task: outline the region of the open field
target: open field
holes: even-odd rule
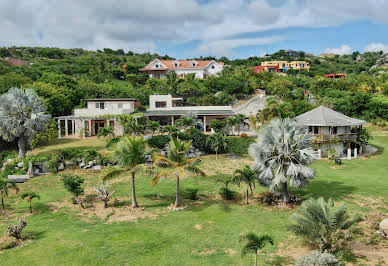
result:
[[[253,201],[246,207],[241,199],[230,202],[222,201],[217,192],[219,187],[215,180],[229,178],[234,170],[252,162],[249,158],[230,158],[224,154],[217,162],[213,155],[203,157],[202,167],[209,176],[203,177],[190,176],[181,182],[181,188],[199,188],[200,201],[184,200],[183,205],[188,207],[183,211],[172,211],[167,208],[174,201],[175,191],[175,179],[166,179],[156,186],[151,186],[149,176],[140,176],[136,179],[138,202],[145,209],[133,211],[130,207],[130,177],[125,175],[115,178],[111,183],[117,197],[106,210],[90,196],[91,202],[86,210],[71,204],[70,194],[66,192],[58,175],[37,177],[19,186],[21,193],[32,190],[38,192],[42,198],[33,202],[34,214],[28,215],[28,204],[12,191],[6,200],[6,211],[12,218],[26,216],[28,224],[23,234],[27,237],[22,246],[0,252],[0,264],[5,265],[107,265],[248,265],[252,263],[252,256],[240,258],[241,245],[238,241],[239,234],[249,232],[264,233],[273,236],[276,245],[266,247],[259,256],[259,261],[269,265],[283,265],[292,264],[294,259],[309,250],[301,246],[300,240],[285,230],[293,210],[265,207]],[[346,257],[350,263],[374,265],[388,263],[388,240],[374,241],[371,232],[375,231],[369,221],[376,217],[388,216],[388,137],[376,134],[372,143],[380,148],[378,155],[344,162],[340,167],[326,160],[314,163],[313,168],[317,170],[317,176],[307,188],[292,191],[306,197],[318,197],[333,198],[336,202],[345,201],[352,213],[359,213],[369,218],[358,226],[364,233],[356,236],[351,245],[352,249]],[[94,138],[83,140],[63,139],[52,145],[32,151],[38,153],[65,147],[93,146],[103,151],[104,141]],[[78,170],[73,170],[86,178],[86,194],[92,195],[104,171]],[[1,215],[0,220],[0,230],[5,230],[7,220]],[[255,195],[267,189],[261,187],[256,187]],[[243,188],[232,186],[233,189],[243,193]]]

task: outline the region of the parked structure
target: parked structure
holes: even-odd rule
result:
[[[297,122],[307,127],[314,137],[314,142],[318,151],[320,156],[326,157],[329,153],[333,151],[335,156],[346,156],[350,160],[352,156],[357,158],[357,154],[360,149],[356,142],[357,138],[356,127],[362,127],[366,122],[362,120],[352,118],[323,106],[318,107],[294,118]]]
[[[184,78],[189,74],[195,74],[195,78],[206,78],[210,76],[215,76],[223,70],[224,66],[224,62],[217,62],[213,60],[165,60],[155,59],[149,63],[146,67],[139,69],[140,71],[148,74],[152,78],[166,78],[168,73],[171,71],[174,71],[178,77]]]
[[[310,65],[308,62],[304,61],[293,61],[289,62],[285,61],[265,61],[261,63],[261,66],[255,67],[254,71],[259,72],[285,72],[290,69],[300,70],[304,70],[309,71],[310,69]]]
[[[231,106],[189,106],[185,105],[182,98],[178,97],[174,97],[170,95],[150,95],[149,98],[150,107],[145,114],[151,120],[158,121],[162,125],[174,125],[175,120],[182,116],[191,116],[196,117],[199,123],[197,127],[201,130],[205,132],[211,132],[210,123],[215,119],[223,119],[230,116],[234,115],[234,113]]]
[[[335,79],[341,78],[345,78],[348,76],[345,74],[328,74],[323,76],[326,76],[324,77]]]

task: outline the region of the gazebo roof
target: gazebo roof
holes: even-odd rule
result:
[[[349,117],[343,114],[333,110],[324,106],[320,106],[316,108],[300,115],[294,118],[296,121],[303,125],[310,126],[358,126],[362,125],[366,123],[365,121]]]

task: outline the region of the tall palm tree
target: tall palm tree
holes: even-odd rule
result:
[[[113,160],[120,166],[124,168],[122,171],[128,172],[131,174],[132,182],[132,207],[136,208],[139,207],[136,197],[135,182],[136,173],[146,170],[146,156],[148,155],[147,146],[147,141],[142,137],[123,137],[117,144],[113,151],[112,156]],[[121,173],[120,171],[110,172],[110,176]]]
[[[29,139],[37,133],[45,130],[50,120],[50,115],[43,114],[46,112],[46,107],[43,101],[36,93],[33,89],[24,89],[10,88],[7,93],[0,96],[0,137],[9,142],[18,139],[19,154],[19,158],[24,158],[26,154],[26,144]]]
[[[8,194],[10,188],[16,189],[15,190],[17,193],[18,191],[18,189],[14,182],[12,182],[6,178],[4,177],[0,177],[0,191],[2,208],[2,212],[3,216],[5,214],[5,210],[4,197],[6,197]]]
[[[228,139],[223,134],[219,133],[214,133],[216,134],[210,135],[208,136],[206,140],[207,145],[209,145],[212,151],[213,150],[216,154],[216,160],[218,160],[218,152],[223,149],[227,149],[228,145]]]
[[[32,213],[32,199],[36,198],[39,199],[40,199],[40,195],[38,193],[31,191],[33,192],[27,192],[22,194],[21,197],[23,199],[28,199],[26,200],[30,203],[29,204],[30,213]]]
[[[159,165],[166,167],[166,168],[155,176],[152,181],[153,185],[157,184],[162,177],[175,176],[176,178],[176,194],[175,207],[180,207],[180,178],[182,178],[189,172],[195,173],[205,177],[205,173],[199,168],[200,159],[194,158],[188,159],[187,155],[192,146],[191,140],[188,142],[179,140],[179,139],[172,138],[169,144],[169,158],[165,158],[162,154],[156,154],[154,162]]]
[[[256,175],[256,173],[250,166],[246,165],[243,169],[236,169],[234,172],[233,178],[233,182],[240,186],[241,183],[245,183],[247,185],[246,192],[246,204],[248,204],[249,192],[250,189],[252,195],[253,193],[253,189],[255,185]]]
[[[322,197],[318,199],[312,198],[304,202],[299,210],[292,217],[293,223],[287,228],[295,234],[304,238],[310,245],[318,245],[322,252],[326,250],[330,252],[336,251],[340,240],[344,238],[344,232],[360,220],[359,216],[352,218],[350,217],[344,204],[339,205],[335,205],[333,201],[330,199],[326,202]]]
[[[284,202],[289,202],[290,198],[288,192],[288,184],[293,187],[303,187],[307,185],[310,179],[314,178],[315,174],[314,170],[306,166],[318,158],[317,154],[312,148],[312,135],[302,126],[287,118],[288,119],[274,119],[266,126],[260,129],[257,142],[252,144],[249,149],[249,153],[255,161],[254,168],[260,173],[258,176],[260,183],[269,186],[271,191],[277,191],[282,185],[282,194]]]
[[[232,117],[236,120],[236,127],[238,131],[238,135],[240,135],[241,127],[241,126],[245,126],[249,128],[250,126],[249,122],[249,118],[242,114],[237,114]]]
[[[256,234],[252,233],[248,233],[240,236],[240,242],[246,242],[246,243],[243,248],[241,253],[243,257],[244,256],[249,253],[253,253],[255,256],[255,264],[253,265],[257,266],[258,265],[257,260],[258,251],[265,247],[267,243],[274,245],[274,241],[273,240],[270,236],[266,235],[258,236]]]

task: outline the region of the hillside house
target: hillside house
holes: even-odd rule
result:
[[[309,62],[303,61],[293,61],[289,62],[285,61],[279,61],[273,60],[275,61],[266,61],[262,62],[260,66],[255,67],[254,71],[259,72],[285,72],[290,69],[300,70],[304,70],[308,71],[310,70],[310,66]]]
[[[165,60],[155,59],[149,63],[146,67],[139,69],[140,71],[148,74],[152,78],[166,78],[168,73],[171,71],[174,71],[178,77],[183,78],[190,74],[195,74],[195,78],[206,78],[210,76],[214,76],[218,74],[223,70],[224,66],[224,62],[217,62],[213,60]]]

